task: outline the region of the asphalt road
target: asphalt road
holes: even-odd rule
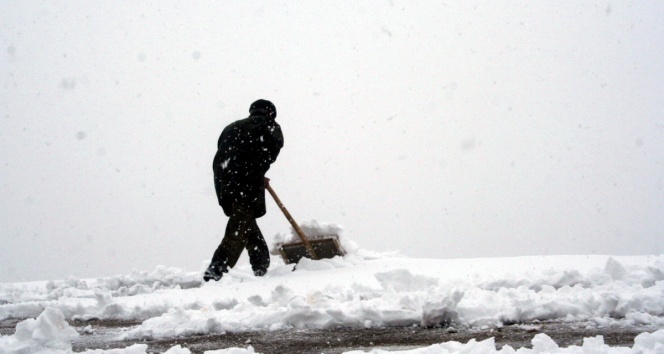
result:
[[[116,336],[124,330],[140,322],[93,320],[88,322],[73,321],[69,323],[82,335],[73,344],[73,350],[123,348],[136,343],[148,344],[148,352],[161,353],[178,344],[190,349],[194,353],[201,353],[208,350],[236,347],[245,348],[251,344],[257,353],[270,354],[333,354],[353,350],[362,350],[369,351],[376,348],[391,350],[400,350],[416,348],[449,341],[467,342],[473,338],[479,341],[494,336],[498,348],[509,345],[516,349],[523,347],[530,347],[532,338],[538,333],[545,333],[560,346],[581,345],[584,338],[602,335],[605,343],[614,346],[632,347],[635,336],[643,332],[653,332],[659,329],[651,326],[620,328],[596,328],[583,323],[550,322],[508,325],[501,328],[471,328],[463,329],[408,327],[360,329],[345,328],[322,330],[291,330],[214,334],[144,341],[116,341]],[[0,320],[0,334],[6,335],[13,334],[16,325],[21,319]]]

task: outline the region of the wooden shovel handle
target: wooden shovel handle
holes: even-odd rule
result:
[[[297,234],[302,241],[310,255],[312,260],[317,260],[319,259],[316,253],[305,234],[293,218],[284,205],[278,197],[275,192],[269,184],[266,184],[266,188],[269,192]]]

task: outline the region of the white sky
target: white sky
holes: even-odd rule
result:
[[[227,223],[213,193],[211,164],[220,130],[231,121],[248,116],[249,103],[261,97],[275,102],[287,145],[267,175],[295,218],[339,223],[361,247],[382,251],[396,250],[413,257],[446,258],[554,254],[663,254],[664,250],[664,2],[536,2],[415,2],[385,1],[209,2],[183,3],[103,1],[3,1],[0,10],[0,281],[90,277],[153,269],[158,263],[197,270],[212,256]],[[258,221],[267,240],[289,226],[274,204],[268,200],[268,215]]]

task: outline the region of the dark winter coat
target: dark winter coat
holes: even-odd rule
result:
[[[265,207],[265,194],[264,177],[270,166],[276,159],[284,143],[280,125],[273,120],[260,112],[249,117],[230,124],[223,131],[218,141],[218,150],[213,161],[213,167],[215,187],[219,203],[227,216],[231,216],[234,205],[241,205],[250,210],[256,218],[263,216],[266,212]]]

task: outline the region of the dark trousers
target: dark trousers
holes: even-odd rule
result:
[[[233,208],[233,212],[228,221],[224,237],[214,254],[212,260],[212,264],[218,263],[222,272],[227,272],[229,268],[233,268],[236,264],[243,250],[246,248],[249,256],[250,262],[254,271],[259,270],[267,270],[270,263],[269,251],[266,243],[253,215],[253,212],[241,206],[237,206]]]

